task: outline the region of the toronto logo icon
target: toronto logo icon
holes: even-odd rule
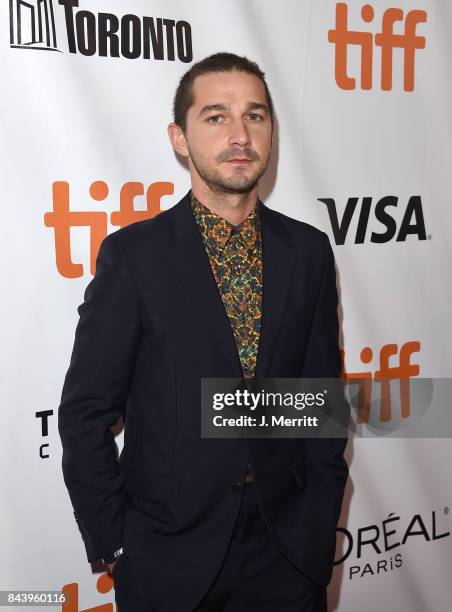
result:
[[[52,0],[10,0],[10,46],[14,48],[37,49],[53,51],[58,51],[56,35],[54,14]]]

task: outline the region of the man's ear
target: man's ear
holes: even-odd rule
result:
[[[170,141],[175,152],[185,158],[189,157],[189,153],[184,133],[181,127],[177,124],[173,122],[169,124],[167,130]]]

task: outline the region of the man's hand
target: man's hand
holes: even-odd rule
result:
[[[114,567],[117,562],[117,560],[112,563],[106,564],[108,569],[108,573],[111,577],[112,576],[113,570]]]

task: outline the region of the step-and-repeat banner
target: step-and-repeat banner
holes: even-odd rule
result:
[[[2,391],[0,565],[0,589],[62,589],[73,598],[65,612],[114,611],[113,583],[101,568],[88,564],[62,476],[57,411],[85,287],[93,276],[99,244],[108,233],[172,207],[189,188],[189,175],[173,154],[166,134],[178,79],[193,63],[216,51],[231,51],[257,61],[266,74],[277,112],[277,135],[271,165],[260,186],[260,197],[269,207],[316,226],[328,234],[336,256],[344,376],[361,377],[380,400],[371,403],[375,437],[353,437],[347,448],[350,475],[338,530],[335,570],[329,589],[329,608],[341,612],[437,612],[449,609],[452,596],[452,485],[450,475],[451,442],[447,437],[405,439],[391,434],[391,420],[412,419],[407,401],[410,381],[420,377],[447,378],[452,370],[451,306],[452,80],[450,73],[452,10],[443,0],[374,0],[370,3],[297,0],[229,0],[220,4],[205,0],[3,0],[0,7],[1,113],[2,298],[0,302]],[[384,395],[379,387],[389,379]],[[116,438],[122,449],[122,432]]]

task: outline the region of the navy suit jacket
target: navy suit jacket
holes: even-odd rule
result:
[[[200,378],[241,378],[242,370],[232,331],[187,194],[180,202],[151,219],[131,224],[107,236],[100,246],[94,278],[88,283],[79,313],[72,356],[63,386],[58,420],[63,449],[63,474],[90,562],[123,547],[150,603],[158,609],[189,612],[203,596],[218,570],[230,539],[238,510],[248,457],[254,468],[256,490],[264,517],[281,551],[314,581],[325,586],[331,579],[338,521],[348,469],[343,456],[346,439],[257,438],[201,439]],[[260,338],[255,377],[339,377],[341,368],[334,258],[326,233],[273,210],[260,202],[263,258],[263,300]],[[118,462],[112,426],[125,414],[124,445]]]

